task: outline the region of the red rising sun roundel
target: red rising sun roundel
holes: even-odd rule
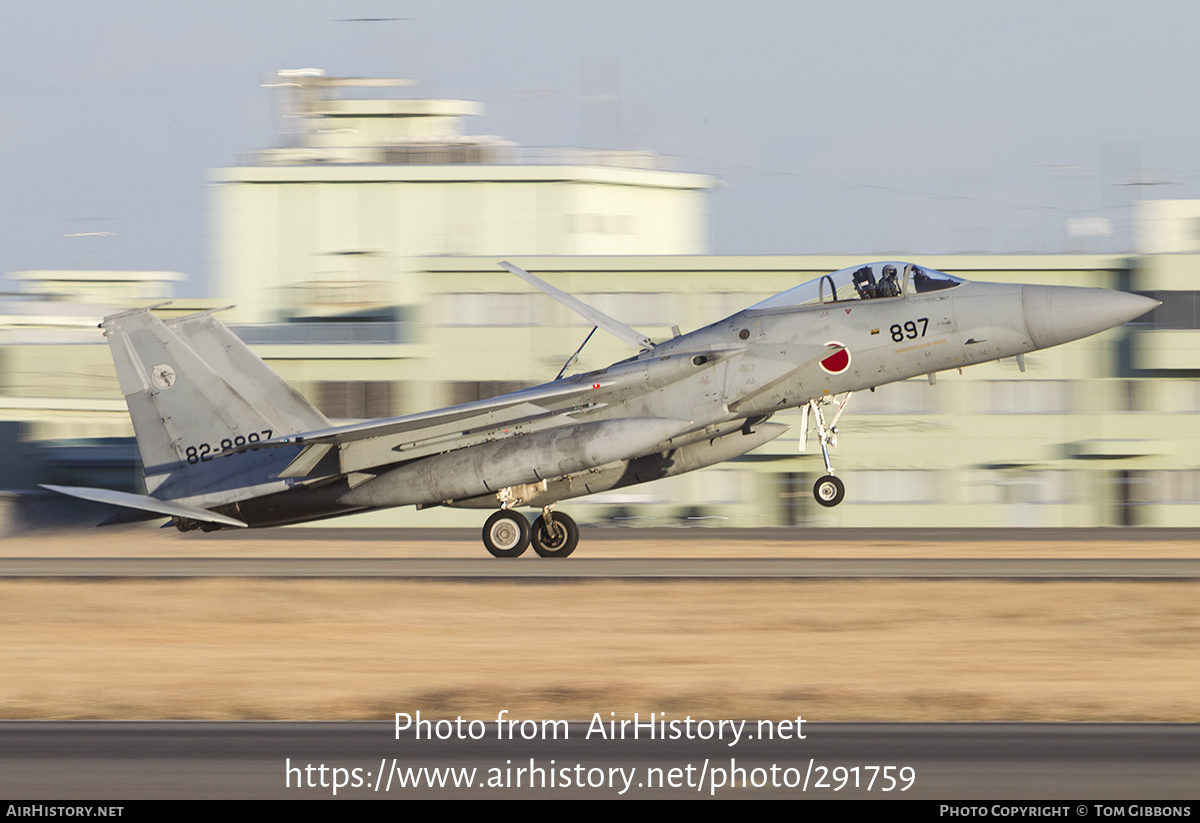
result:
[[[838,341],[828,341],[825,346],[841,349],[822,359],[819,364],[823,371],[832,374],[839,374],[845,372],[848,368],[851,362],[851,354],[849,350],[844,347],[844,344]]]

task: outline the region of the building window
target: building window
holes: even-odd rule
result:
[[[1138,494],[1130,496],[1133,502],[1150,502],[1168,504],[1193,504],[1200,503],[1200,471],[1189,469],[1151,470],[1139,472],[1144,481],[1136,490]]]
[[[854,472],[855,502],[868,505],[877,504],[918,504],[943,502],[939,489],[939,472],[927,470],[869,470]]]
[[[1072,384],[1068,381],[1022,380],[1018,381],[986,381],[985,407],[978,411],[987,414],[1065,414],[1073,411]]]
[[[441,325],[452,327],[522,327],[538,325],[537,301],[546,299],[539,293],[462,293],[441,295],[438,302]]]
[[[318,384],[318,407],[328,417],[334,419],[369,419],[392,417],[391,389],[393,385],[389,382],[347,381],[326,381]]]
[[[567,231],[576,234],[599,234],[604,235],[619,234],[630,235],[636,233],[636,222],[633,215],[585,213],[566,214]]]
[[[755,292],[706,292],[702,291],[694,294],[693,298],[697,307],[696,318],[703,322],[713,322],[725,318],[767,298],[772,295]]]
[[[483,400],[517,391],[527,387],[528,383],[513,381],[458,381],[449,383],[451,405],[458,405]]]
[[[962,502],[974,504],[1066,504],[1078,502],[1080,498],[1076,473],[1070,470],[1046,470],[1026,468],[1013,468],[968,473],[964,482],[959,485]]]
[[[920,415],[937,413],[940,409],[939,401],[942,396],[937,387],[929,384],[927,378],[920,378],[893,383],[878,387],[874,392],[861,391],[856,393],[849,403],[847,410],[849,414],[879,414]]]
[[[1153,329],[1176,330],[1189,330],[1200,329],[1200,292],[1181,290],[1165,290],[1161,291],[1148,291],[1139,293],[1163,303],[1135,321],[1140,325],[1144,324]]]
[[[668,325],[677,314],[674,303],[675,294],[660,292],[641,293],[627,292],[625,293],[585,293],[579,296],[582,301],[631,326],[657,326]],[[591,325],[589,321],[572,314],[571,321],[573,325]]]

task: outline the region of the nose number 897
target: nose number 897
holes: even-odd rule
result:
[[[914,321],[906,321],[903,325],[899,324],[894,324],[890,326],[889,331],[894,342],[901,342],[906,339],[912,339],[925,336],[929,322],[928,318],[919,318]]]

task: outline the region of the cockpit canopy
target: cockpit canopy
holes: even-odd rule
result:
[[[804,283],[750,307],[755,310],[786,308],[870,299],[886,299],[953,288],[963,283],[961,279],[930,268],[900,261],[883,261],[849,267]]]

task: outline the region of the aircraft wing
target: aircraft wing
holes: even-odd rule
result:
[[[615,381],[583,382],[537,387],[482,401],[396,418],[366,421],[307,432],[260,443],[259,448],[298,444],[305,447],[279,476],[283,478],[298,478],[367,470],[380,466],[562,425],[569,416],[604,406],[602,397]],[[336,449],[337,464],[326,461]]]
[[[596,373],[578,376],[486,400],[398,418],[361,422],[262,441],[255,448],[298,445],[305,447],[278,476],[282,478],[318,478],[361,471],[508,438],[581,422],[588,414],[635,393],[651,392],[695,372],[697,352],[683,352],[656,358],[633,359]],[[727,354],[720,352],[706,352],[702,360],[711,363]]]
[[[613,384],[609,382],[540,387],[467,404],[395,418],[372,420],[317,430],[264,442],[263,446],[333,441],[342,443],[387,435],[431,429],[445,423],[457,423],[465,425],[474,418],[495,417],[497,413],[523,406],[546,411],[576,407],[577,400]],[[525,415],[517,414],[509,417],[519,418]]]

